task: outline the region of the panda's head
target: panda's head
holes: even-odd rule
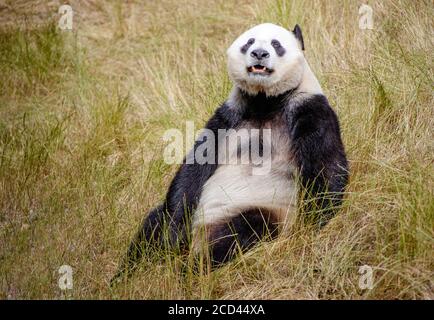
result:
[[[227,51],[228,61],[228,71],[230,77],[237,87],[250,94],[255,94],[262,92],[269,96],[278,95],[286,91],[296,88],[300,83],[302,79],[305,66],[305,61],[303,52],[304,45],[300,27],[297,24],[292,32],[282,27],[269,23],[264,23],[256,26],[245,32],[234,41]]]

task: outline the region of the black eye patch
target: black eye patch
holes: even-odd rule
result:
[[[250,38],[247,42],[247,43],[242,46],[240,50],[241,52],[241,53],[245,54],[250,47],[255,41],[255,39],[254,38]]]
[[[271,44],[275,50],[277,55],[280,57],[284,55],[286,51],[282,46],[278,40],[273,39],[271,42]]]

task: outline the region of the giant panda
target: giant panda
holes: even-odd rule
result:
[[[304,43],[301,29],[297,24],[292,31],[270,23],[255,26],[241,34],[227,50],[227,69],[234,86],[228,98],[216,111],[206,124],[205,129],[221,139],[218,133],[223,129],[228,132],[224,138],[237,134],[242,130],[249,132],[247,144],[259,137],[259,149],[269,149],[271,155],[266,169],[255,173],[258,166],[250,156],[247,163],[219,161],[219,155],[225,151],[229,157],[241,158],[244,152],[238,143],[229,147],[219,141],[213,150],[213,161],[202,163],[184,160],[171,183],[163,203],[148,213],[129,247],[126,258],[119,272],[124,272],[126,268],[133,269],[142,257],[155,249],[171,249],[188,247],[197,252],[206,249],[212,267],[218,267],[234,258],[238,252],[245,252],[261,240],[275,238],[301,208],[306,215],[314,213],[312,221],[315,225],[324,226],[339,206],[348,180],[347,162],[337,117],[324,94],[304,55]],[[202,136],[195,143],[191,154],[200,149],[205,140]],[[271,132],[266,142],[261,132],[266,129]]]

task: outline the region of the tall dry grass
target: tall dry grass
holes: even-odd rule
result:
[[[358,25],[358,1],[179,1],[167,0],[159,2],[123,1],[89,1],[70,1],[75,13],[73,32],[62,32],[56,27],[58,3],[39,1],[2,1],[0,10],[0,298],[131,298],[302,299],[434,298],[434,263],[433,74],[433,25],[434,7],[431,1],[368,1],[374,11],[374,30],[359,30]],[[162,134],[169,128],[184,128],[185,120],[193,120],[198,129],[227,96],[231,86],[226,73],[225,50],[235,37],[250,26],[266,21],[290,27],[299,22],[303,30],[307,57],[340,119],[343,137],[351,165],[351,180],[343,209],[323,231],[317,233],[297,223],[289,233],[272,242],[262,244],[229,265],[209,274],[184,273],[181,257],[169,256],[161,263],[144,263],[132,279],[110,290],[108,282],[144,214],[161,200],[177,167],[164,164]],[[61,291],[58,286],[59,266],[72,265],[74,285],[73,290]],[[373,290],[361,290],[358,285],[361,265],[370,265],[374,271]]]

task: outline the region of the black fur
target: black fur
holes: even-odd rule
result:
[[[284,48],[278,40],[273,39],[271,43],[271,44],[275,50],[276,54],[280,57],[281,57],[285,54],[286,50]]]
[[[296,23],[294,30],[292,31],[297,39],[298,39],[301,45],[302,50],[305,50],[304,42],[301,29],[299,25],[297,24]]]
[[[218,136],[217,130],[235,128],[244,120],[260,123],[271,118],[277,112],[284,112],[294,160],[300,176],[301,184],[304,190],[305,211],[316,211],[314,222],[322,226],[331,218],[342,200],[342,195],[348,179],[347,162],[343,145],[341,140],[338,119],[324,95],[314,95],[298,103],[291,103],[293,90],[275,97],[269,97],[261,93],[255,96],[240,92],[240,98],[244,107],[229,107],[225,102],[215,113],[205,126]],[[170,186],[164,203],[150,212],[145,219],[139,231],[131,244],[124,262],[118,275],[122,274],[126,269],[134,267],[143,254],[142,244],[147,243],[146,248],[152,247],[167,248],[184,247],[187,243],[191,221],[191,215],[197,207],[203,186],[216,170],[218,164],[188,164],[184,161],[175,176]],[[248,248],[257,241],[252,239],[252,233],[265,224],[258,223],[259,214],[245,214],[229,222],[237,232],[237,238],[231,237],[210,248],[216,264],[223,263],[230,258],[231,247],[238,243],[243,250]],[[251,230],[243,223],[246,219],[256,225]],[[221,229],[220,233],[230,232],[229,224]],[[195,142],[195,149],[203,142]],[[216,159],[217,163],[218,150],[215,150]]]
[[[240,112],[239,116],[240,116],[242,120],[256,122],[259,124],[264,121],[270,120],[274,118],[277,113],[283,111],[287,105],[290,97],[291,97],[295,89],[286,92],[282,94],[275,96],[267,96],[265,93],[261,92],[256,95],[251,95],[245,92],[240,91],[240,96],[242,100],[244,106]]]
[[[329,105],[327,98],[322,95],[314,95],[296,107],[287,110],[287,119],[290,136],[292,143],[291,147],[304,191],[305,209],[307,213],[320,209],[322,213],[313,217],[314,222],[322,226],[332,217],[336,208],[341,204],[344,189],[348,181],[348,166],[343,144],[341,138],[338,120],[336,115]]]
[[[210,235],[209,240],[210,248],[209,248],[212,267],[217,267],[231,260],[239,251],[244,252],[250,249],[259,241],[265,238],[272,239],[276,237],[278,232],[277,223],[272,214],[264,209],[250,209],[233,218],[228,222],[218,226],[214,229],[210,230]]]
[[[247,43],[242,46],[240,50],[241,52],[241,53],[245,54],[251,46],[253,43],[254,45],[255,40],[254,38],[250,38],[247,42]]]

